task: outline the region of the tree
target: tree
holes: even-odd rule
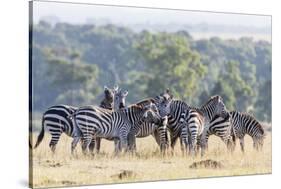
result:
[[[142,32],[135,47],[137,52],[139,53],[139,62],[145,65],[145,77],[143,77],[143,82],[146,83],[146,93],[150,96],[154,96],[168,87],[173,91],[176,96],[190,101],[194,95],[198,87],[196,82],[198,79],[203,77],[206,72],[205,67],[200,62],[200,55],[196,51],[192,51],[186,38],[180,35],[163,33],[152,34],[148,32]]]
[[[235,61],[231,61],[227,63],[227,68],[226,72],[222,74],[217,83],[213,89],[212,93],[213,95],[217,94],[222,96],[225,100],[228,109],[236,109],[240,111],[246,111],[250,104],[248,101],[248,98],[252,98],[254,94],[253,93],[251,88],[249,84],[242,79],[241,74],[239,68],[239,62]]]

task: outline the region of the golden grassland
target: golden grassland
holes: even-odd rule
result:
[[[232,154],[227,153],[226,148],[219,138],[211,136],[209,142],[209,150],[206,155],[202,158],[200,156],[193,158],[182,154],[180,150],[179,141],[175,149],[174,156],[170,152],[164,157],[160,154],[157,145],[152,137],[137,139],[137,155],[122,154],[117,157],[113,155],[113,142],[102,140],[101,149],[101,153],[94,156],[83,156],[81,150],[80,145],[78,143],[76,156],[72,156],[70,150],[71,138],[63,135],[57,146],[56,153],[52,154],[48,146],[50,138],[49,134],[45,134],[43,141],[37,149],[32,150],[33,156],[32,162],[33,166],[32,170],[33,176],[33,187],[45,187],[73,185],[107,184],[114,183],[135,182],[159,180],[181,179],[205,177],[228,176],[237,175],[260,174],[271,173],[272,169],[271,162],[271,134],[268,133],[265,140],[263,151],[257,153],[252,146],[252,141],[250,137],[245,137],[245,154],[241,153],[238,140],[235,152]],[[222,164],[222,168],[206,168],[202,167],[194,169],[189,167],[192,163],[208,159],[215,160]],[[32,139],[37,139],[37,136]]]

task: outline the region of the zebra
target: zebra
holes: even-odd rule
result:
[[[164,155],[168,145],[167,142],[167,129],[166,127],[168,118],[166,116],[160,119],[162,120],[158,123],[154,123],[148,122],[146,121],[141,124],[137,124],[133,126],[129,134],[128,140],[129,144],[129,148],[132,152],[136,150],[136,145],[135,138],[143,138],[152,135],[155,139],[160,148],[160,150]],[[143,100],[136,103],[136,105],[143,107],[149,103],[157,103],[158,98],[156,97],[154,98],[148,98]],[[158,113],[159,114],[157,107],[155,105],[155,107],[154,111]]]
[[[191,146],[192,153],[195,150],[196,144],[199,144],[201,148],[201,156],[203,156],[206,148],[207,148],[207,141],[210,134],[216,134],[216,135],[221,137],[226,144],[228,145],[231,140],[230,131],[230,127],[223,127],[221,128],[217,123],[216,127],[210,127],[209,125],[210,121],[211,121],[216,117],[226,118],[228,114],[222,99],[220,96],[216,95],[216,96],[211,97],[204,105],[199,108],[191,108],[188,113],[186,117],[186,121],[187,123],[186,125],[188,133],[188,137],[191,137],[190,140],[191,143],[188,144]],[[229,131],[226,134],[225,131]],[[200,137],[201,138],[197,138],[196,136]]]
[[[123,91],[122,90],[115,87],[114,90],[114,96],[115,97],[109,98],[113,100],[113,106],[111,101],[110,108],[108,108],[101,105],[104,104],[108,103],[108,101],[102,102],[100,106],[101,107],[107,109],[113,110],[117,110],[120,109],[125,108],[126,104],[125,100],[127,95],[128,95],[128,91],[127,90]],[[100,152],[101,138],[97,137],[98,138],[92,139],[95,140],[95,143],[92,142],[89,146],[89,149],[92,153],[96,144],[96,152],[98,153]],[[111,138],[105,138],[108,140],[114,140]],[[120,151],[121,146],[119,145],[118,147]]]
[[[162,98],[158,104],[159,111],[161,116],[165,115],[169,115],[168,126],[170,132],[171,142],[171,146],[173,150],[177,139],[181,136],[187,136],[187,134],[191,135],[189,141],[181,139],[181,149],[183,149],[183,144],[185,144],[187,149],[188,142],[191,146],[191,148],[194,152],[195,147],[195,143],[197,139],[201,138],[200,141],[202,147],[201,151],[201,155],[205,154],[204,153],[205,147],[205,143],[206,139],[205,138],[208,132],[206,132],[205,125],[211,121],[217,114],[223,117],[227,117],[227,111],[223,102],[222,97],[217,95],[210,98],[204,105],[199,108],[193,107],[188,105],[184,102],[180,100],[174,100],[168,89],[164,94],[160,95]],[[179,122],[184,115],[185,123],[190,126],[186,128],[182,131],[183,125],[184,124]],[[200,126],[202,123],[204,126]],[[187,131],[188,133],[183,134]]]
[[[180,136],[181,148],[182,152],[186,151],[187,153],[187,147],[189,147],[189,153],[193,155],[196,150],[196,146],[198,149],[198,147],[200,143],[199,141],[204,129],[204,117],[202,113],[201,112],[194,109],[189,109],[182,113],[180,117],[179,124],[179,128],[181,128]],[[183,147],[183,143],[185,147],[184,149]]]
[[[37,141],[34,147],[35,148],[37,148],[42,141],[44,136],[45,130],[46,129],[51,135],[51,140],[49,144],[50,149],[54,153],[58,142],[62,133],[64,133],[70,137],[74,138],[73,139],[71,146],[71,152],[73,153],[77,143],[79,140],[81,136],[81,131],[75,125],[72,120],[69,119],[69,115],[70,116],[78,109],[77,107],[61,104],[62,105],[57,105],[49,107],[43,114],[41,123],[42,127],[39,135],[38,136]],[[114,89],[111,89],[105,86],[104,91],[105,97],[101,104],[104,108],[112,109],[112,104],[115,91],[118,90],[118,86],[114,87]],[[93,139],[90,150],[91,149],[92,151],[95,143],[95,140]]]
[[[151,103],[143,107],[135,104],[129,106],[129,107],[115,111],[108,110],[95,106],[89,106],[81,107],[73,114],[73,118],[76,124],[82,133],[82,149],[84,154],[86,154],[89,145],[93,137],[109,138],[114,140],[115,144],[115,154],[118,154],[120,151],[118,146],[120,141],[121,148],[127,150],[128,144],[128,135],[131,129],[132,125],[139,124],[145,121],[158,123],[161,118],[159,114],[155,111],[156,105]]]
[[[247,133],[251,137],[253,141],[253,145],[254,149],[258,150],[262,149],[265,136],[265,132],[264,129],[260,123],[251,115],[246,113],[242,113],[238,111],[232,111],[230,112],[231,120],[231,124],[233,128],[232,133],[232,138],[235,146],[236,138],[239,138],[240,142],[241,151],[244,152],[244,138]]]

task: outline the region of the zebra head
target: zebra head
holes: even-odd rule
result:
[[[162,119],[160,115],[157,107],[154,103],[150,103],[149,105],[144,106],[144,112],[143,117],[144,121],[152,123],[159,124],[162,120]]]
[[[211,97],[208,101],[203,107],[204,110],[204,108],[208,110],[209,117],[212,119],[215,115],[222,117],[222,118],[226,118],[230,115],[229,114],[223,101],[222,97],[218,95],[215,96]]]
[[[168,88],[167,90],[166,88],[166,91],[155,98],[157,99],[156,102],[157,107],[162,118],[163,117],[164,117],[170,114],[171,109],[170,107],[171,103],[173,100],[173,96]]]
[[[115,110],[125,108],[125,101],[127,94],[128,96],[128,92],[127,90],[123,91],[120,89],[119,91],[118,88],[114,95],[114,100],[113,109]]]
[[[114,90],[111,89],[106,86],[104,86],[104,91],[105,99],[106,99],[108,103],[112,103],[113,102],[114,94]]]

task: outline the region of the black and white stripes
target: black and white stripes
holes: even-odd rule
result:
[[[122,148],[127,150],[128,143],[127,139],[133,125],[140,124],[145,121],[158,123],[160,120],[160,116],[155,111],[155,107],[154,103],[143,107],[136,105],[132,105],[127,108],[116,111],[111,111],[107,110],[94,106],[90,106],[82,107],[77,110],[74,115],[74,119],[76,124],[82,133],[82,141],[83,143],[82,148],[85,154],[92,138],[95,137],[107,138],[111,138],[115,140],[117,145],[119,140]],[[117,153],[119,152],[119,148],[115,146],[115,152]]]
[[[265,138],[265,132],[263,128],[259,122],[251,115],[246,113],[241,113],[237,111],[231,111],[230,113],[231,119],[231,123],[233,127],[233,131],[232,136],[235,143],[235,141],[237,137],[240,141],[241,150],[244,152],[244,137],[247,133],[253,140],[253,147],[257,150],[261,150],[263,146],[264,136]]]
[[[71,149],[72,153],[75,148],[81,137],[81,132],[79,128],[77,128],[72,119],[69,119],[78,108],[73,106],[65,105],[56,105],[51,107],[46,111],[45,111],[42,117],[42,125],[41,131],[37,139],[37,141],[34,148],[37,148],[38,146],[41,142],[44,136],[45,130],[51,134],[51,140],[49,144],[50,148],[51,148],[52,152],[55,152],[56,146],[63,132],[64,133],[73,138],[73,141],[71,145]],[[104,93],[105,97],[101,103],[101,107],[109,109],[112,109],[113,105],[113,101],[114,95],[118,89],[118,87],[113,88],[115,89],[110,89],[106,87],[104,87]],[[95,145],[95,137],[91,142],[90,150],[92,151],[94,149]]]
[[[211,135],[216,135],[226,144],[228,149],[233,150],[237,138],[239,138],[242,152],[244,149],[244,136],[247,134],[252,137],[254,144],[254,148],[258,150],[262,148],[265,135],[263,128],[259,122],[251,115],[234,111],[228,112],[225,106],[222,98],[218,95],[212,97],[202,106],[198,108],[190,106],[181,100],[174,100],[170,91],[168,90],[154,98],[148,98],[127,107],[125,101],[128,91],[122,91],[117,88],[111,89],[104,87],[105,99],[101,102],[100,106],[83,106],[79,108],[66,105],[58,105],[50,107],[43,115],[42,120],[42,129],[38,137],[35,147],[38,147],[44,136],[45,130],[51,134],[51,140],[49,145],[53,153],[63,132],[74,139],[71,145],[72,153],[78,142],[81,141],[83,152],[92,151],[96,147],[98,153],[100,149],[100,139],[114,140],[115,146],[115,152],[118,153],[123,149],[132,151],[136,151],[136,138],[142,138],[152,135],[155,139],[161,150],[165,152],[168,147],[169,140],[167,132],[170,132],[171,146],[173,150],[177,140],[180,137],[181,150],[195,155],[201,148],[201,155],[204,155],[206,149],[208,149],[208,140]]]

